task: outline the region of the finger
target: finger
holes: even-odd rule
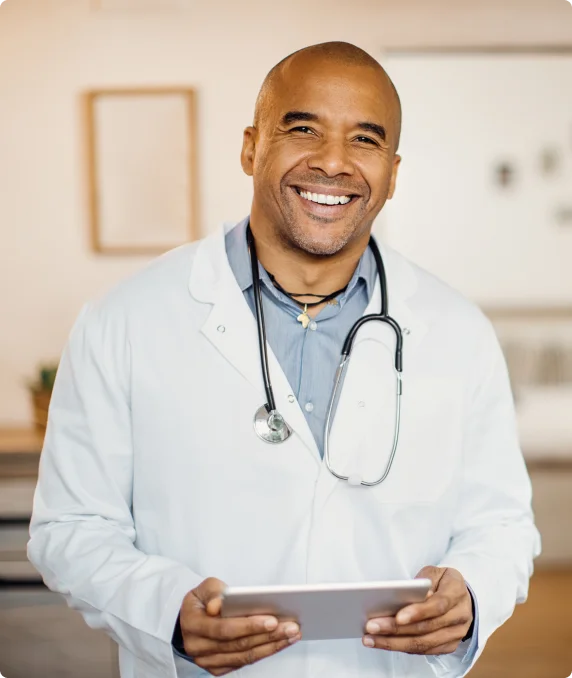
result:
[[[278,625],[278,621],[275,617],[263,615],[247,617],[226,618],[212,617],[202,614],[190,615],[181,620],[181,626],[183,633],[183,637],[192,636],[197,636],[219,641],[228,641],[240,638],[275,631]]]
[[[294,623],[287,623],[279,626],[274,632],[247,636],[229,641],[220,641],[199,637],[193,637],[185,641],[185,651],[190,657],[195,657],[212,654],[245,652],[255,647],[277,641],[292,638],[298,636],[300,630],[298,625]]]
[[[404,637],[394,636],[374,636],[368,635],[364,637],[363,644],[367,647],[372,647],[389,651],[403,652],[403,653],[424,655],[430,653],[437,648],[454,643],[458,644],[462,638],[460,629],[456,627],[444,629],[422,636],[408,636]]]
[[[462,600],[468,592],[464,581],[453,578],[446,580],[443,578],[436,592],[428,599],[423,602],[407,606],[398,612],[396,616],[396,620],[398,624],[403,625],[441,616],[445,614]]]
[[[293,639],[285,639],[259,646],[245,652],[222,654],[217,654],[202,656],[194,659],[195,664],[204,669],[209,670],[215,668],[234,669],[252,664],[283,650],[296,642],[301,638],[300,634]]]
[[[444,615],[414,623],[406,624],[398,624],[395,617],[388,617],[369,620],[366,626],[366,632],[373,635],[407,636],[424,635],[443,628],[469,625],[471,620],[467,611],[460,605],[456,605]]]

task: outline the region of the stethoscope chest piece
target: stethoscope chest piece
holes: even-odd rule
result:
[[[271,443],[279,443],[284,441],[291,436],[292,431],[282,416],[276,411],[270,412],[266,405],[262,405],[256,412],[254,418],[254,430],[259,437],[266,442]]]

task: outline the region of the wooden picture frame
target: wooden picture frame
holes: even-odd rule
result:
[[[167,87],[163,88],[101,89],[83,93],[83,108],[85,125],[89,223],[91,248],[95,253],[113,255],[157,255],[199,237],[197,175],[196,94],[192,88]]]

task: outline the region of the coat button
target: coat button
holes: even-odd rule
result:
[[[224,325],[219,325],[217,328],[218,332],[223,333],[224,333],[226,328],[225,327]]]
[[[290,403],[294,403],[295,401],[295,396],[291,394],[289,395],[288,396],[288,400]]]

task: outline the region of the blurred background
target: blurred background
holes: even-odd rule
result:
[[[296,0],[285,3],[244,0],[9,0],[0,6],[0,672],[8,678],[111,678],[117,676],[115,647],[105,635],[92,630],[54,594],[42,587],[24,552],[50,391],[60,353],[81,306],[167,249],[209,233],[222,222],[238,220],[248,213],[252,189],[239,164],[243,128],[251,122],[256,94],[267,71],[284,56],[304,46],[329,40],[352,41],[380,60],[394,80],[404,105],[403,160],[397,194],[376,222],[376,234],[480,304],[496,326],[509,365],[522,445],[534,488],[534,507],[544,547],[533,577],[529,602],[494,636],[471,677],[567,678],[572,670],[572,322],[572,6],[565,0]]]

